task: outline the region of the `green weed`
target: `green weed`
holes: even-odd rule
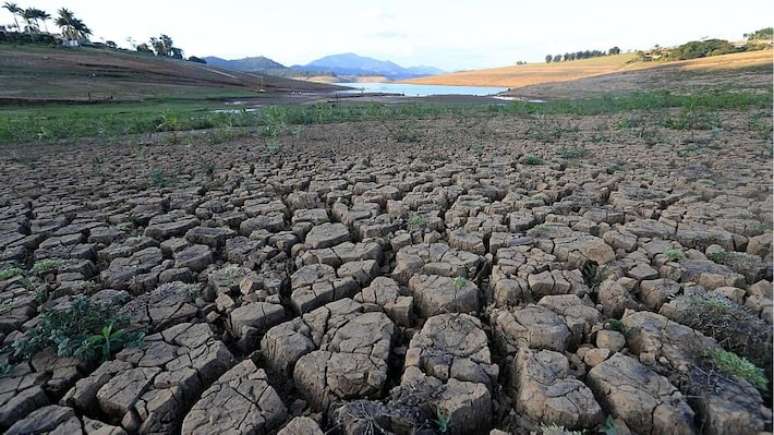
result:
[[[685,255],[682,250],[674,248],[671,248],[664,251],[664,255],[668,258],[670,262],[678,262],[685,258]]]
[[[47,274],[58,269],[62,265],[61,261],[53,259],[45,259],[36,262],[30,271],[33,274],[38,276]]]
[[[127,318],[117,315],[115,307],[91,302],[88,298],[81,296],[75,298],[67,309],[46,311],[40,315],[40,321],[21,338],[13,342],[12,346],[14,358],[28,359],[38,352],[47,348],[53,348],[60,357],[75,357],[87,361],[92,361],[98,356],[104,359],[110,357],[104,351],[114,352],[125,346],[139,344],[144,336],[143,332],[123,330],[130,324]],[[97,335],[103,335],[107,330],[109,334],[109,348],[104,347],[104,340],[93,338]]]
[[[588,153],[588,149],[581,147],[561,147],[558,153],[561,158],[569,160],[574,159],[579,159],[585,157]]]
[[[16,276],[23,275],[24,271],[21,269],[17,267],[7,267],[7,268],[0,270],[0,281],[6,280],[12,278]]]

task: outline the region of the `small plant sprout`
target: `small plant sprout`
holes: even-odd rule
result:
[[[0,378],[7,377],[13,370],[13,366],[10,364],[6,362],[2,362],[1,364],[0,362]]]
[[[664,255],[668,258],[670,262],[678,262],[685,258],[685,256],[681,249],[671,248],[664,251]]]
[[[92,354],[100,354],[103,361],[107,361],[112,353],[116,350],[122,347],[137,347],[141,342],[145,335],[141,332],[129,333],[123,330],[114,329],[114,322],[111,321],[109,324],[103,327],[99,334],[93,335],[86,340],[86,343],[82,350],[83,354],[88,356]]]
[[[611,319],[607,321],[606,327],[607,329],[619,332],[624,333],[624,326],[622,321],[617,319]]]
[[[467,279],[462,276],[458,276],[453,279],[453,281],[454,287],[459,290],[460,289],[464,288],[467,284]]]
[[[413,214],[409,219],[408,223],[409,229],[420,229],[426,227],[427,223],[426,218],[423,216],[419,214]]]
[[[447,411],[440,407],[436,407],[436,418],[435,423],[440,433],[448,433],[449,429],[450,429],[451,417]]]
[[[163,188],[168,187],[171,183],[164,171],[158,168],[156,168],[151,171],[149,175],[151,184],[158,188]]]
[[[719,252],[714,252],[706,256],[710,259],[710,260],[718,264],[725,264],[728,259],[729,255],[727,252],[723,251],[717,251]]]
[[[536,166],[541,165],[545,162],[541,158],[533,155],[527,155],[524,161],[525,165]]]

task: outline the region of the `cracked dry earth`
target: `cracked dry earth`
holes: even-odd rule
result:
[[[638,143],[587,145],[593,157],[568,164],[549,156],[558,145],[539,145],[507,138],[475,155],[454,148],[425,150],[403,144],[352,143],[336,148],[311,140],[304,154],[287,151],[272,157],[244,144],[150,147],[139,156],[122,146],[76,147],[43,155],[34,169],[9,160],[2,161],[0,196],[0,261],[27,269],[41,259],[59,259],[57,270],[30,281],[17,277],[0,282],[0,336],[6,345],[23,338],[44,310],[61,309],[78,294],[100,303],[119,305],[119,313],[148,332],[141,347],[125,348],[103,363],[89,364],[45,351],[13,366],[0,380],[0,430],[8,433],[105,434],[291,434],[538,433],[548,424],[593,433],[613,426],[617,434],[752,434],[772,431],[771,390],[762,393],[742,378],[716,373],[698,389],[687,379],[702,366],[702,351],[724,348],[727,342],[680,323],[687,298],[713,296],[740,307],[771,343],[772,287],[772,223],[771,160],[751,158],[742,135],[739,146],[708,150],[709,154],[677,158],[668,147],[650,148]],[[147,176],[150,165],[164,167],[174,178],[168,187],[155,187]],[[526,165],[527,152],[549,157],[543,166]],[[201,158],[217,162],[214,174],[207,174],[197,165]],[[624,171],[607,171],[608,164],[624,158]],[[35,297],[36,287],[48,288],[48,302]],[[106,163],[99,172],[90,165],[96,154]],[[771,347],[762,356],[771,366]]]

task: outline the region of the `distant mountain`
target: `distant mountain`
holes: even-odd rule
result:
[[[260,72],[274,75],[285,76],[300,75],[304,76],[317,75],[332,75],[341,77],[350,76],[384,76],[390,79],[404,79],[435,75],[445,73],[440,69],[429,66],[418,66],[405,68],[393,62],[379,60],[350,53],[343,53],[324,57],[304,65],[295,65],[289,68],[269,58],[262,56],[230,60],[212,56],[204,58],[209,65],[229,70],[243,72]]]
[[[441,69],[431,66],[414,66],[416,67],[411,67],[405,68],[418,76],[425,76],[443,74],[447,72]]]
[[[262,56],[230,60],[224,59],[217,57],[211,56],[204,58],[209,65],[235,71],[250,72],[276,70],[282,70],[287,69],[287,67],[269,58]]]
[[[444,72],[438,68],[422,66],[405,68],[393,62],[380,60],[362,56],[352,53],[344,53],[324,57],[311,62],[305,65],[295,65],[290,68],[298,71],[307,72],[321,72],[333,74],[341,76],[355,76],[372,75],[385,76],[391,79],[397,79],[439,74]]]

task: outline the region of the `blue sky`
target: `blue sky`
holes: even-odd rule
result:
[[[285,64],[305,63],[325,55],[348,52],[394,61],[405,66],[432,65],[448,70],[469,69],[510,65],[518,60],[542,61],[546,53],[560,53],[585,49],[606,49],[616,44],[623,49],[649,48],[655,44],[666,46],[705,36],[739,40],[745,32],[772,25],[774,2],[754,0],[742,2],[653,0],[647,1],[542,1],[532,2],[496,0],[331,0],[326,2],[301,0],[284,1],[212,0],[143,0],[121,1],[91,0],[16,0],[21,7],[36,6],[52,13],[62,5],[73,10],[94,30],[96,40],[113,40],[126,47],[128,36],[140,42],[162,32],[169,34],[188,55],[215,55],[228,58],[265,55]],[[0,24],[12,22],[10,15],[1,11]]]

